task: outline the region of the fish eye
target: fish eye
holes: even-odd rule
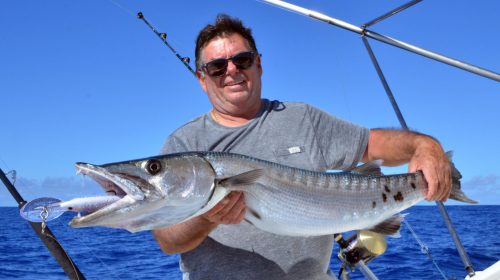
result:
[[[162,168],[161,162],[159,160],[153,159],[152,160],[148,160],[145,165],[145,168],[148,173],[152,175],[154,175],[160,172]]]

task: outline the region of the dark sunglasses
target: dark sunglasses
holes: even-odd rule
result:
[[[204,69],[207,74],[212,77],[219,77],[225,74],[227,70],[228,62],[230,59],[234,65],[240,70],[244,70],[249,68],[253,65],[256,53],[251,51],[242,52],[235,55],[229,58],[221,58],[213,60],[201,66],[201,69]]]

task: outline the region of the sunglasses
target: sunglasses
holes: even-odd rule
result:
[[[213,60],[201,66],[201,69],[204,69],[207,74],[212,77],[219,77],[225,74],[227,70],[228,62],[230,59],[234,65],[240,70],[244,70],[249,68],[253,65],[256,53],[251,51],[242,52],[235,55],[229,58],[221,58]]]

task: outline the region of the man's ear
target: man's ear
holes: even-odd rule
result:
[[[199,70],[197,72],[196,70],[196,75],[201,87],[202,87],[203,91],[207,92],[206,88],[205,73],[203,71]]]

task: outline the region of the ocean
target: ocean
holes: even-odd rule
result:
[[[150,232],[131,233],[121,230],[102,228],[87,228],[75,229],[66,225],[74,214],[65,214],[60,218],[50,222],[48,226],[87,279],[181,279],[181,274],[178,267],[178,256],[162,254]],[[0,279],[67,279],[65,274],[33,231],[30,225],[19,216],[18,207],[0,207]],[[470,258],[475,270],[483,270],[500,259],[500,241],[497,236],[500,231],[500,206],[447,206],[448,211]],[[421,248],[407,228],[403,226],[400,238],[387,238],[388,246],[386,253],[368,264],[379,279],[444,279],[426,254],[422,253]],[[448,279],[463,279],[466,273],[446,227],[436,207],[428,206],[417,206],[408,209],[406,218],[422,241],[428,246],[433,259]],[[331,269],[336,274],[339,269],[339,262],[337,258],[338,247],[336,245],[331,261]],[[358,270],[351,273],[351,279],[365,279]]]

